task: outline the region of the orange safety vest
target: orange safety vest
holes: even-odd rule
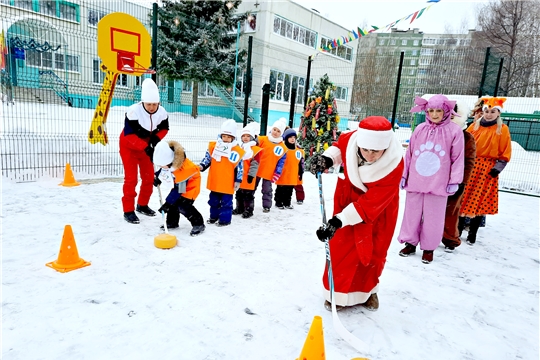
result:
[[[192,200],[196,199],[200,192],[201,179],[199,167],[190,160],[185,158],[183,163],[181,167],[173,171],[174,179],[175,183],[179,183],[187,181],[186,188],[186,192],[179,195],[185,198]]]
[[[253,156],[249,159],[247,160],[243,160],[243,178],[242,182],[240,186],[241,189],[250,190],[254,190],[256,182],[254,178],[252,182],[253,183],[248,183],[247,180],[248,174],[252,160],[256,157],[255,156],[263,149],[257,146],[252,146],[251,149],[253,152]]]
[[[226,194],[234,194],[234,184],[235,180],[234,171],[236,167],[241,160],[245,152],[240,146],[236,145],[232,149],[228,158],[222,157],[219,162],[212,157],[207,181],[207,189],[211,191]],[[216,145],[215,140],[209,143],[208,151],[211,155]]]
[[[283,185],[296,186],[299,181],[299,172],[298,170],[300,161],[304,156],[304,150],[297,148],[293,150],[292,149],[288,150],[285,161],[283,171],[276,183],[278,185]]]
[[[273,143],[269,141],[267,136],[258,136],[260,147],[265,150],[261,155],[261,159],[257,175],[259,177],[267,180],[271,180],[273,176],[276,166],[279,160],[284,156],[288,149],[285,146],[283,141],[278,144]]]

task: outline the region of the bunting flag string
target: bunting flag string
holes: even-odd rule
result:
[[[357,26],[356,32],[354,29],[350,31],[346,37],[344,36],[329,41],[326,46],[323,46],[318,50],[323,51],[329,51],[342,45],[360,38],[368,35],[381,29],[382,28],[372,25],[371,24],[371,29],[363,29]],[[442,0],[430,0],[426,2],[431,4],[430,5],[392,22],[385,26],[384,29],[386,31],[397,24],[401,21],[410,20],[409,24],[420,18],[424,13],[426,11],[430,9],[435,3],[438,3]]]

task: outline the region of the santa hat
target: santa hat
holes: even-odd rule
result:
[[[237,135],[237,126],[235,121],[233,120],[227,120],[222,124],[221,129],[220,135],[226,134],[232,136],[236,139]]]
[[[154,164],[160,166],[166,166],[173,163],[174,155],[174,150],[170,146],[168,142],[163,140],[156,144],[154,149],[153,160]]]
[[[506,100],[506,98],[500,97],[483,97],[482,100],[484,100],[483,107],[482,105],[482,110],[490,109],[499,109],[502,113],[503,105],[503,104]]]
[[[385,150],[389,147],[394,135],[392,129],[391,123],[384,117],[380,116],[369,116],[361,121],[359,124],[359,128],[357,131],[357,147],[373,150]]]
[[[142,86],[141,97],[141,101],[147,103],[159,103],[160,101],[159,89],[155,83],[151,78],[148,78],[143,81]]]

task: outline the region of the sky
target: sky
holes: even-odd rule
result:
[[[331,313],[323,307],[322,278],[325,261],[324,245],[314,236],[321,219],[316,178],[308,173],[303,177],[306,196],[303,206],[293,202],[294,209],[262,212],[260,189],[256,194],[254,217],[245,219],[234,216],[230,227],[209,226],[199,237],[189,237],[190,224],[182,217],[179,228],[171,231],[180,243],[171,250],[156,249],[153,240],[160,232],[161,217],[142,217],[137,226],[123,221],[121,208],[122,178],[93,178],[74,170],[75,179],[82,185],[74,187],[57,186],[63,178],[44,177],[32,182],[19,183],[3,178],[1,191],[2,359],[9,360],[78,358],[82,359],[257,359],[298,359],[314,316],[322,316],[326,360],[347,360],[356,357],[391,360],[426,359],[539,359],[539,278],[538,238],[539,198],[500,191],[499,215],[489,216],[474,246],[463,244],[450,254],[438,246],[432,264],[422,264],[420,254],[406,258],[397,255],[402,246],[395,240],[401,223],[405,193],[400,191],[400,213],[378,292],[380,307],[375,313],[356,307],[338,313],[344,327],[367,345],[365,352],[354,351],[334,330]],[[201,144],[214,139],[222,119],[201,115],[198,129],[191,129],[172,112],[173,126],[167,137],[188,144],[188,156],[194,149],[186,139],[196,137]],[[92,109],[75,109],[51,105],[40,108],[50,119],[40,115],[40,122],[57,124],[56,132],[78,128],[85,134],[90,123],[72,119],[91,119]],[[57,259],[64,229],[68,223],[72,228],[80,257],[92,265],[62,274],[44,265]],[[330,218],[337,174],[324,174],[323,179],[325,206]],[[207,172],[202,174],[202,190],[194,204],[205,218],[209,217]],[[515,156],[500,176],[508,182],[520,176],[511,165],[523,158],[523,150],[513,142]],[[109,116],[110,132],[117,135],[125,108],[112,107]],[[4,115],[34,107],[19,103],[4,108]],[[17,129],[48,136],[29,122]],[[156,210],[159,206],[158,193],[154,191],[149,206]],[[408,129],[399,129],[396,133],[401,141],[411,135]],[[69,142],[58,142],[75,156],[80,155]]]
[[[425,1],[394,1],[382,0],[378,1],[356,0],[343,1],[315,0],[292,0],[306,7],[317,9],[320,14],[349,29],[355,29],[365,23],[367,27],[374,25],[381,28],[393,22],[432,4]],[[469,28],[475,28],[476,8],[485,1],[449,0],[442,0],[434,5],[418,19],[411,24],[410,21],[401,21],[396,27],[403,30],[410,28],[418,28],[426,33],[445,33],[445,27],[449,26],[459,33],[464,18]]]

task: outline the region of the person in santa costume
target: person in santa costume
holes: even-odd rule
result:
[[[155,216],[155,212],[148,205],[153,190],[154,174],[152,159],[154,148],[168,132],[169,128],[168,115],[165,109],[159,105],[160,99],[158,87],[153,80],[148,78],[142,84],[141,101],[129,107],[125,116],[125,125],[120,137],[119,145],[120,149],[120,154],[124,169],[124,181],[122,202],[125,220],[130,223],[137,224],[141,222],[135,213],[135,199],[137,195],[136,188],[138,181],[138,172],[140,172],[141,182],[140,191],[137,203],[136,211],[147,216]]]
[[[379,116],[370,116],[361,121],[357,130],[343,133],[324,153],[314,157],[310,169],[311,173],[318,174],[333,166],[343,164],[344,172],[339,176],[334,196],[333,216],[328,223],[317,230],[317,236],[322,241],[329,241],[334,288],[333,300],[338,308],[361,304],[369,310],[377,310],[379,306],[378,295],[379,281],[397,222],[399,202],[399,185],[404,166],[401,145],[394,135],[391,124],[386,118]],[[325,307],[331,309],[331,297],[328,279],[328,265],[323,276]]]

